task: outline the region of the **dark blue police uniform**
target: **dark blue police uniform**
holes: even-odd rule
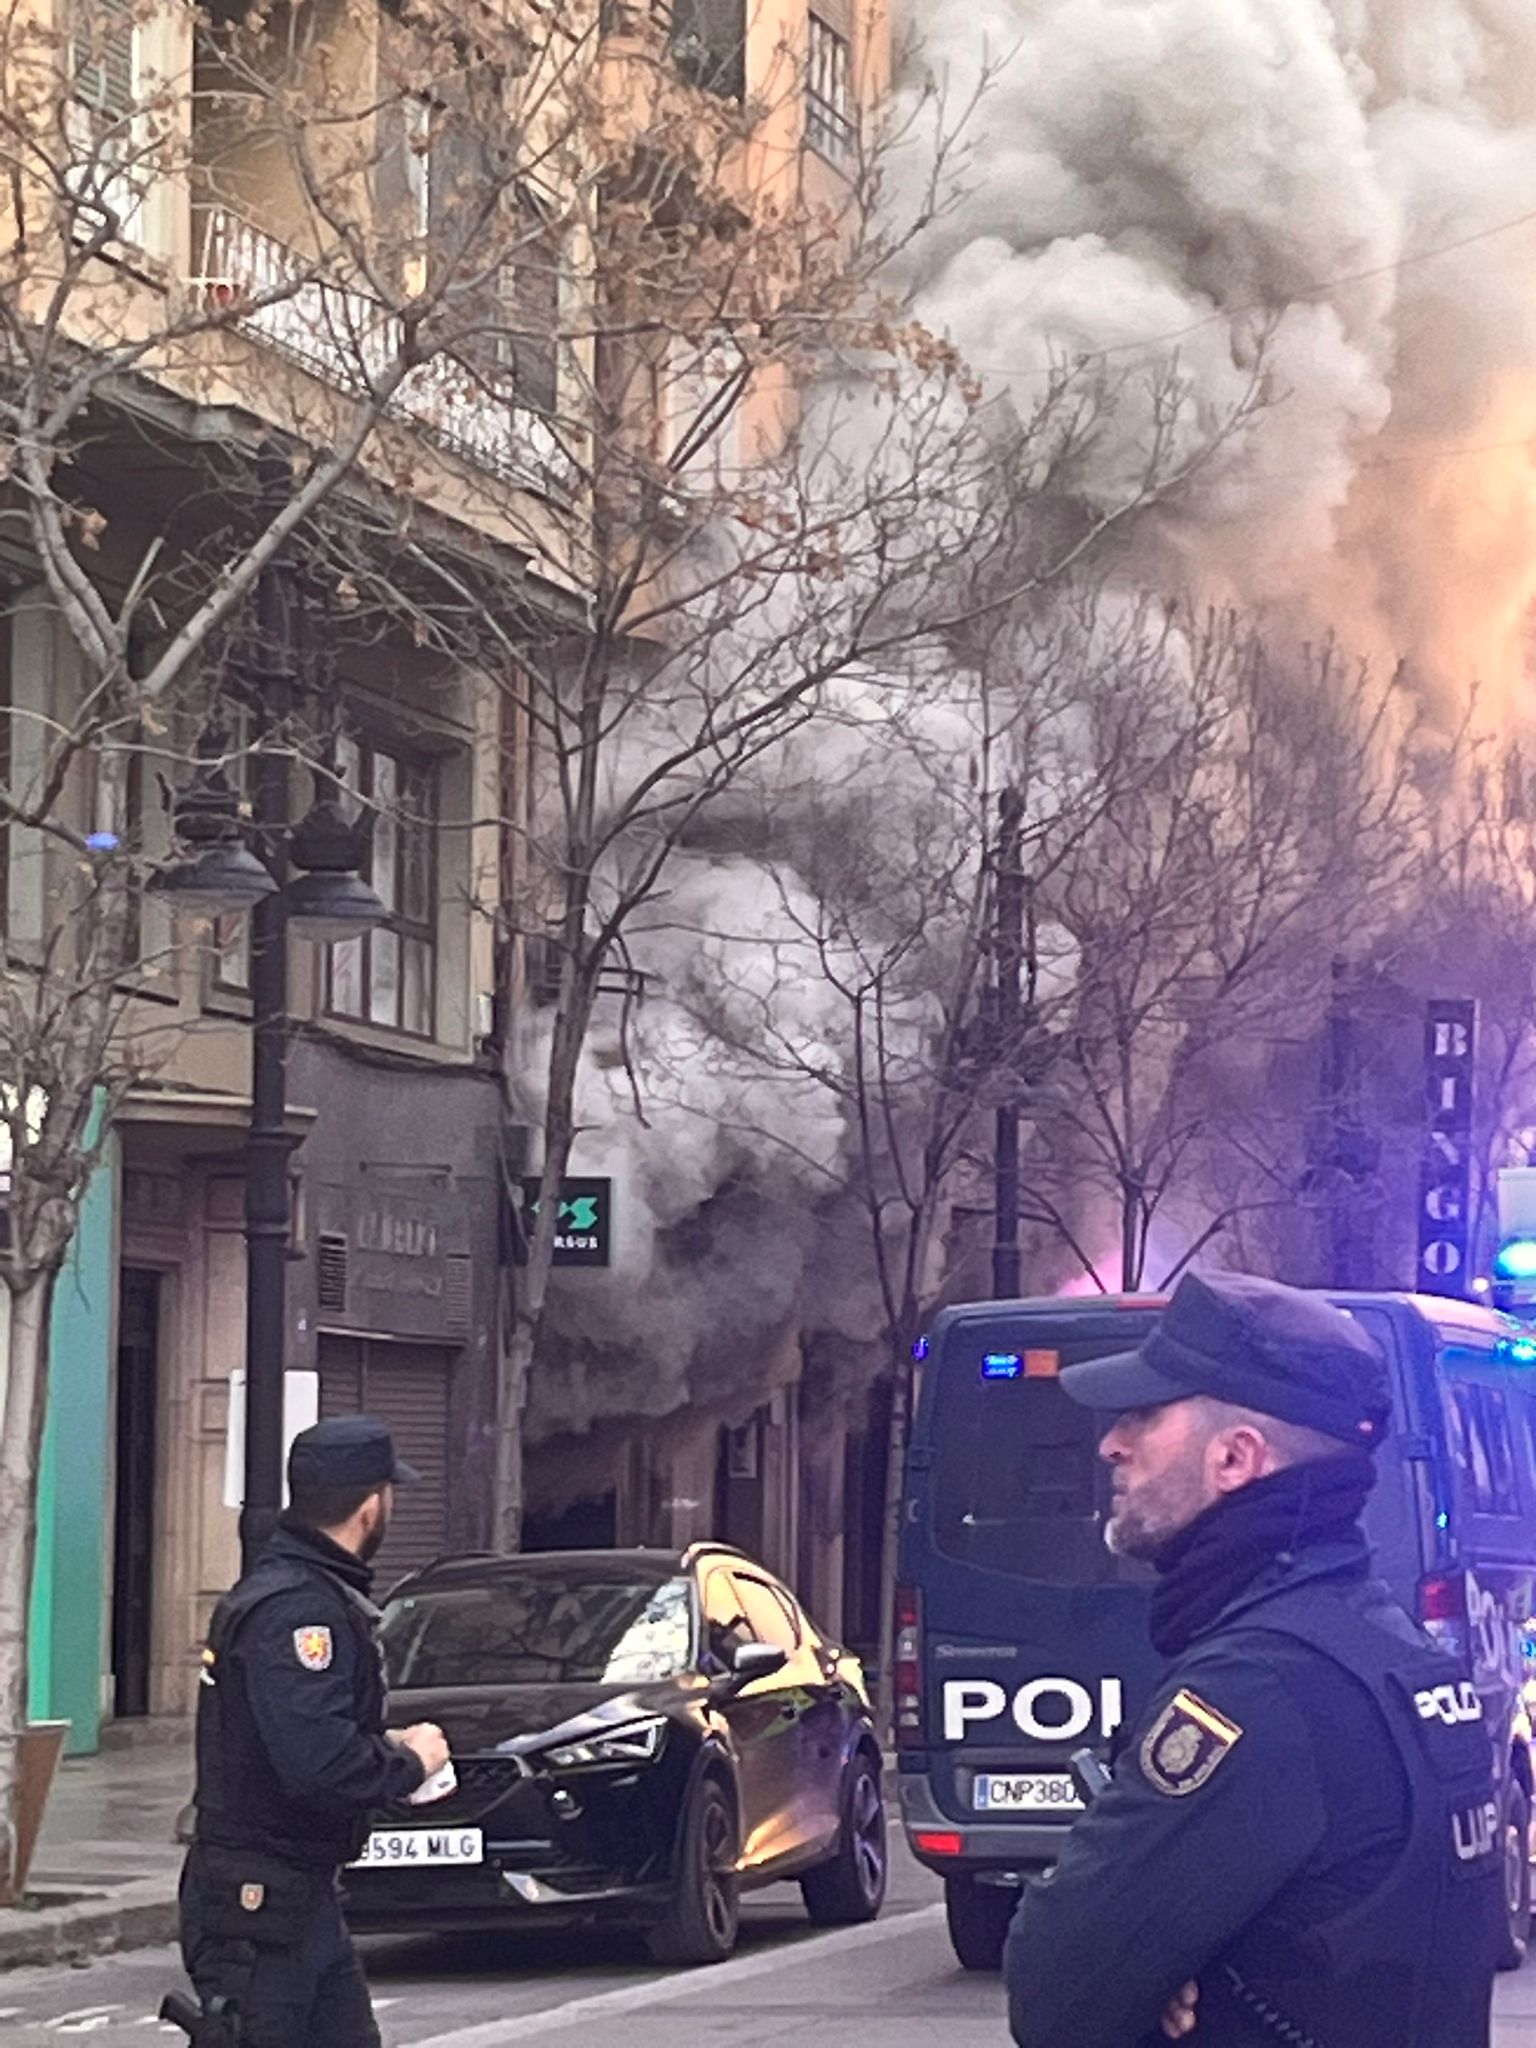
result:
[[[1162,1684],[1117,1748],[1112,1784],[1074,1827],[1055,1871],[1027,1887],[1005,1953],[1011,2022],[1018,2048],[1167,2048],[1160,2015],[1188,1981],[1200,1987],[1192,2048],[1489,2048],[1492,1980],[1504,1933],[1502,1846],[1487,1732],[1465,1670],[1427,1639],[1371,1576],[1364,1537],[1348,1523],[1370,1485],[1366,1450],[1344,1451],[1351,1432],[1376,1442],[1386,1421],[1379,1390],[1347,1344],[1335,1377],[1363,1377],[1341,1411],[1317,1404],[1328,1378],[1328,1330],[1292,1321],[1298,1296],[1279,1289],[1290,1371],[1312,1381],[1298,1395],[1231,1383],[1207,1370],[1212,1355],[1263,1363],[1264,1346],[1242,1322],[1264,1298],[1244,1293],[1236,1332],[1202,1302],[1185,1355],[1148,1343],[1161,1382],[1115,1371],[1129,1361],[1094,1361],[1062,1375],[1066,1391],[1105,1409],[1153,1406],[1202,1391],[1337,1433],[1341,1454],[1266,1477],[1210,1508],[1174,1543],[1160,1594],[1175,1652]],[[1358,1493],[1351,1492],[1351,1462],[1367,1469]],[[1218,1292],[1235,1282],[1185,1283]]]
[[[337,1872],[362,1848],[370,1813],[406,1798],[424,1780],[421,1759],[384,1738],[386,1690],[368,1567],[325,1535],[286,1518],[256,1564],[217,1605],[204,1655],[197,1722],[196,1826],[181,1882],[181,1936],[185,1966],[206,2008],[222,1997],[238,2011],[244,2048],[377,2048],[379,2038],[366,1985],[337,1903]],[[395,1460],[387,1431],[368,1417],[324,1422],[297,1438],[289,1461],[325,1484],[344,1486],[414,1476]]]

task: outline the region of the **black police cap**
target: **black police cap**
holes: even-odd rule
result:
[[[409,1483],[420,1479],[419,1471],[397,1457],[387,1424],[365,1414],[324,1419],[296,1435],[291,1446],[288,1461],[289,1488],[373,1486],[388,1482]]]
[[[1351,1316],[1318,1296],[1271,1281],[1234,1273],[1183,1277],[1156,1328],[1134,1352],[1084,1362],[1063,1369],[1059,1384],[1080,1405],[1110,1413],[1157,1406],[1195,1395],[1210,1396],[1371,1449],[1382,1440],[1391,1418],[1391,1399],[1385,1363],[1378,1347]]]

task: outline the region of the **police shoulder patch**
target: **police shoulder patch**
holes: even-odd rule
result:
[[[312,1671],[324,1671],[330,1667],[333,1656],[332,1630],[326,1625],[310,1625],[294,1630],[293,1635],[294,1649],[299,1662],[305,1668]]]
[[[1207,1782],[1243,1734],[1243,1729],[1188,1690],[1180,1690],[1158,1715],[1140,1744],[1139,1759],[1144,1778],[1156,1790],[1173,1798],[1193,1793]]]

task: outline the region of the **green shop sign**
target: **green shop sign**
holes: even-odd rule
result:
[[[556,1266],[606,1268],[611,1264],[613,1184],[609,1177],[571,1177],[561,1182],[560,1209],[554,1243],[553,1262]],[[523,1179],[523,1220],[525,1233],[531,1236],[538,1210],[539,1180],[535,1176]]]

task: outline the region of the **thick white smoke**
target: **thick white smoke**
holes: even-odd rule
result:
[[[1262,379],[1263,402],[1171,504],[1138,527],[1113,560],[1126,586],[1234,597],[1300,631],[1327,628],[1382,661],[1405,657],[1447,707],[1481,683],[1487,705],[1512,722],[1523,713],[1536,542],[1536,8],[1527,0],[907,0],[904,121],[920,144],[993,71],[972,112],[951,205],[910,256],[914,308],[1027,416],[1055,366],[1076,361],[1102,382],[1106,415],[1083,477],[1089,495],[1116,504],[1147,458],[1150,383],[1177,364],[1182,452],[1198,450]],[[638,1117],[610,1011],[598,1022],[582,1073],[575,1171],[613,1172],[619,1187],[618,1265],[555,1290],[559,1354],[536,1379],[534,1433],[580,1432],[605,1415],[751,1406],[791,1362],[797,1326],[868,1336],[880,1319],[816,1211],[852,1154],[847,1104],[813,1075],[847,1060],[848,1011],[812,956],[817,930],[877,951],[914,925],[937,956],[906,955],[915,987],[941,966],[946,922],[910,894],[951,865],[961,890],[990,824],[980,790],[998,786],[999,715],[980,678],[934,656],[905,676],[844,678],[825,717],[733,791],[630,936],[633,961],[653,978],[630,1044],[645,1117]],[[613,766],[622,783],[670,742],[665,718],[627,734]],[[1072,705],[1059,702],[1029,744],[1072,758]],[[878,437],[844,392],[826,400],[843,436]],[[1047,650],[1021,645],[1001,667],[1036,680],[1053,672]],[[709,1013],[764,1054],[758,1066],[700,1030]],[[768,604],[737,628],[743,642],[770,643],[783,624]],[[920,1059],[925,1019],[918,999],[903,1022]],[[1114,639],[1117,603],[1108,598],[1097,628]]]
[[[970,122],[956,203],[914,256],[916,310],[956,341],[989,383],[1027,403],[1050,363],[1081,358],[1112,380],[1111,420],[1089,478],[1108,501],[1147,443],[1146,380],[1175,353],[1188,384],[1187,446],[1243,397],[1267,332],[1266,404],[1142,539],[1141,571],[1283,610],[1299,626],[1331,625],[1381,658],[1405,657],[1452,702],[1477,682],[1494,711],[1511,719],[1525,708],[1528,616],[1536,586],[1536,218],[1536,170],[1536,10],[1518,0],[907,0],[905,93],[914,106],[931,78],[951,114],[991,69]]]

